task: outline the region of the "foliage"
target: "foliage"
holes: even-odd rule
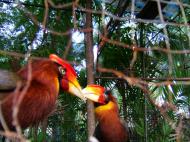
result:
[[[130,86],[126,81],[122,80],[110,73],[102,73],[97,71],[95,74],[96,79],[96,83],[100,84],[112,90],[114,94],[118,99],[121,117],[125,119],[131,131],[131,139],[138,141],[148,141],[152,142],[159,141],[159,142],[172,141],[175,132],[168,123],[157,108],[147,99],[146,94],[139,88],[134,86]],[[46,57],[51,53],[55,53],[63,57],[72,35],[59,36],[51,33],[36,25],[26,13],[13,4],[8,5],[0,2],[0,50],[26,54],[29,53],[33,56],[42,57]],[[186,77],[190,76],[189,63],[189,54],[172,54],[172,65],[168,61],[168,54],[158,50],[145,52],[137,52],[137,57],[132,68],[130,66],[134,54],[133,50],[116,45],[105,43],[98,53],[97,65],[121,71],[126,75],[131,77],[160,79],[165,78],[173,78]],[[47,130],[45,135],[47,140],[51,141],[78,142],[83,142],[87,140],[86,119],[86,109],[85,104],[78,99],[61,92],[57,106],[57,110],[61,109],[61,113],[55,113],[50,116],[48,120]],[[116,30],[109,32],[110,38],[126,44],[130,47],[134,45],[146,48],[160,48],[165,49],[166,45],[163,28],[158,24],[154,24],[134,23],[135,27],[128,21],[120,23]],[[189,114],[190,96],[189,98],[190,87],[183,84],[175,85],[167,86],[157,86],[151,85],[147,86],[152,93],[150,97],[152,99],[160,105],[170,103],[176,106],[179,110]],[[74,28],[74,24],[81,28],[85,26],[84,12],[76,11],[77,24],[73,21],[72,8],[60,9],[50,8],[46,25],[46,28],[58,32],[65,32],[70,29]],[[182,27],[171,25],[166,25],[171,50],[184,50],[189,49],[189,38],[187,34],[187,27]],[[76,68],[79,76],[79,80],[84,88],[86,85],[86,73],[83,64],[85,60],[85,46],[83,42],[80,43],[73,43],[66,60],[77,62]],[[0,68],[12,70],[17,70],[25,63],[25,59],[6,55],[0,53]],[[43,22],[44,16],[44,1],[25,0],[24,4],[34,5],[25,7],[35,16],[38,21]],[[93,14],[93,26],[101,32],[103,29],[103,23],[100,15]],[[179,122],[180,118],[175,111],[169,110],[166,114],[175,122]],[[183,132],[182,139],[189,141],[189,132],[188,127],[184,124],[182,130]],[[93,1],[93,9],[98,10],[102,10],[102,3],[98,0]],[[111,13],[117,12],[115,5],[105,4],[105,9]],[[37,130],[37,139],[40,141],[45,137],[40,125]],[[93,39],[96,46],[102,41],[99,36],[95,31]],[[30,132],[28,136],[30,140],[35,141],[35,137],[36,133]],[[182,118],[189,126],[189,116],[186,118]],[[172,70],[172,74],[168,74],[169,66],[172,66]],[[185,9],[189,20],[189,8]],[[85,1],[80,1],[80,5],[85,6]],[[55,4],[59,4],[63,1],[54,1]],[[68,3],[73,1],[68,0],[63,3]],[[124,16],[130,13],[125,11]],[[111,77],[114,79],[109,79],[105,77]],[[178,20],[183,19],[178,16]],[[153,82],[158,82],[158,80],[153,80]],[[108,15],[106,19],[110,19]]]

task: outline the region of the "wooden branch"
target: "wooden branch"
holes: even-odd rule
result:
[[[87,74],[87,83],[90,84],[94,84],[94,64],[93,47],[93,35],[92,31],[85,34],[86,51],[86,58]],[[92,136],[94,132],[95,128],[95,122],[94,109],[94,105],[92,101],[88,100],[87,103],[87,117],[88,133],[88,137]],[[86,28],[92,28],[92,15],[91,13],[87,13],[86,16]],[[92,0],[86,0],[86,7],[89,9],[93,8],[92,7]]]
[[[115,75],[119,78],[121,78],[125,80],[129,83],[129,85],[138,87],[139,88],[143,91],[145,96],[151,104],[152,104],[159,110],[162,115],[173,129],[175,129],[176,128],[175,123],[167,113],[166,109],[162,107],[161,107],[158,105],[157,104],[151,97],[151,90],[150,92],[147,88],[148,82],[141,80],[137,78],[127,76],[121,72],[113,69],[102,68],[98,68],[98,71],[103,72],[111,73]],[[167,102],[166,107],[168,110],[177,111],[176,107],[172,104]],[[158,84],[158,83],[156,84],[156,83],[153,85],[158,85],[167,84],[169,85],[170,83],[168,80],[167,82],[163,82]]]
[[[150,78],[136,77],[140,79],[140,80],[151,81],[172,81],[170,82],[175,81],[190,81],[190,77],[186,77],[176,78],[170,78],[172,77],[168,78],[170,77],[166,78],[168,77],[164,78]],[[101,79],[116,80],[123,80],[123,78],[119,78],[116,76],[98,76],[94,77],[97,79]]]

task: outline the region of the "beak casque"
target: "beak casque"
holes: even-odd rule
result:
[[[99,85],[94,85],[95,84],[91,85],[87,85],[86,88],[85,87],[82,91],[84,95],[84,96],[92,101],[97,102],[103,104],[105,103],[105,99],[104,92],[105,91],[104,87],[103,87]]]

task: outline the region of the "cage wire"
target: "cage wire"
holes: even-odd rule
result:
[[[78,19],[78,14],[82,17],[89,11],[93,16],[100,19],[99,21],[93,21],[94,27],[94,36],[98,36],[97,41],[94,41],[98,48],[98,57],[101,57],[101,52],[104,48],[108,48],[108,45],[126,49],[132,53],[132,57],[128,65],[125,69],[119,71],[106,68],[97,68],[100,73],[111,73],[111,76],[96,76],[96,80],[101,83],[101,79],[116,82],[111,84],[112,88],[123,87],[125,91],[123,95],[116,91],[118,95],[118,99],[127,101],[130,96],[130,91],[136,91],[136,93],[143,93],[143,122],[134,120],[139,118],[132,118],[133,111],[127,103],[125,104],[120,100],[121,116],[126,119],[128,125],[132,131],[135,131],[134,123],[138,122],[137,126],[140,128],[141,123],[144,128],[142,133],[138,132],[131,132],[130,141],[142,141],[146,142],[151,141],[150,136],[154,134],[158,133],[159,129],[171,129],[169,141],[189,141],[190,139],[188,135],[189,121],[190,114],[189,109],[190,107],[188,103],[182,112],[182,106],[176,106],[172,101],[172,97],[181,95],[181,89],[175,95],[173,86],[181,86],[183,89],[189,87],[190,81],[189,75],[190,59],[189,55],[190,51],[190,0],[134,0],[130,1],[126,0],[106,0],[102,1],[98,0],[93,2],[93,9],[86,9],[82,2],[78,0],[72,2],[55,4],[57,3],[51,0],[44,0],[44,3],[40,4],[33,2],[20,1],[16,3],[14,1],[0,0],[1,8],[1,13],[7,6],[7,9],[15,8],[15,6],[20,10],[37,26],[43,31],[58,36],[66,36],[78,31],[82,34],[92,30],[83,28],[84,18]],[[86,137],[85,124],[86,114],[76,109],[77,113],[73,114],[74,119],[66,118],[58,113],[55,113],[53,118],[51,115],[46,133],[48,138],[53,134],[55,141],[73,141],[82,142]],[[61,9],[65,13],[72,12],[72,18],[73,27],[63,32],[56,31],[47,26],[50,10],[56,11]],[[112,37],[113,34],[120,33],[121,30],[129,28],[126,34],[131,40],[131,44],[124,42],[119,38]],[[44,10],[44,15],[43,19],[39,20],[35,17],[35,13],[30,12],[30,7]],[[16,52],[9,52],[5,49],[1,49],[0,54],[5,55],[10,55],[16,57],[25,56]],[[156,127],[164,118],[164,123],[168,124],[171,128]],[[140,57],[142,67],[139,74],[139,70],[134,69]],[[176,122],[169,117],[169,111],[175,111]],[[158,69],[157,73],[151,74],[153,70],[151,65],[155,64]],[[85,47],[84,43],[75,43],[71,40],[73,45]],[[71,113],[73,106],[64,110],[64,113]],[[66,98],[62,99],[67,102],[73,101],[73,98]],[[99,2],[104,4],[98,8],[94,5]],[[1,28],[1,37],[6,33]],[[41,37],[37,36],[34,40],[40,40]],[[85,107],[79,103],[77,103],[78,107]],[[185,99],[189,100],[188,91]],[[165,91],[157,89],[162,87]],[[102,64],[98,59],[97,64]],[[169,99],[165,102],[163,98]],[[156,94],[162,94],[161,97]],[[133,86],[137,87],[134,90]]]

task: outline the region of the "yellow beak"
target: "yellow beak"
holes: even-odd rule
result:
[[[95,102],[97,102],[103,104],[105,103],[105,98],[104,93],[105,89],[101,86],[97,85],[87,85],[89,86],[85,86],[87,87],[82,90],[82,91],[85,97]]]
[[[73,78],[71,82],[69,79],[69,85],[68,92],[76,96],[85,101],[86,101],[86,98],[83,93],[80,85],[77,79],[75,78],[74,80]]]

